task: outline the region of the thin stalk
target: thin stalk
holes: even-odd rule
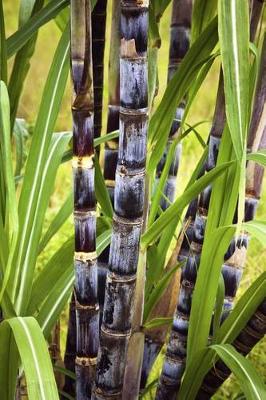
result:
[[[249,236],[246,231],[232,241],[225,258],[222,270],[225,286],[225,293],[224,310],[222,316],[222,321],[226,318],[233,307],[233,303],[241,280],[245,263],[247,249],[249,241]],[[266,147],[266,111],[265,107],[266,97],[266,37],[264,40],[261,56],[261,62],[254,101],[253,110],[248,140],[248,151],[255,152]],[[261,193],[264,170],[263,167],[251,161],[248,161],[246,171],[245,217],[245,223],[254,219]]]
[[[96,381],[93,399],[104,399],[108,398],[117,399],[122,399],[123,380],[126,364],[126,358],[128,343],[130,337],[133,312],[140,237],[143,221],[146,151],[148,116],[148,86],[147,63],[148,19],[148,1],[126,0],[121,2],[121,38],[120,61],[120,126],[119,149],[115,183],[113,229],[109,261],[109,269],[106,281],[106,287],[100,343],[97,364]]]
[[[266,333],[266,300],[264,300],[250,319],[247,324],[232,344],[238,352],[245,356],[250,353],[254,346],[263,338]],[[202,386],[199,391],[196,398],[198,400],[206,400],[210,399],[229,376],[230,376],[231,372],[229,368],[220,360],[219,360],[209,372],[204,379]]]
[[[168,66],[168,83],[172,78],[173,76],[187,52],[189,48],[192,10],[192,0],[173,0],[172,15],[170,31],[169,65]],[[179,143],[176,149],[175,156],[171,166],[164,190],[164,193],[167,199],[169,199],[170,203],[164,198],[161,199],[161,207],[164,211],[175,198],[176,184],[176,180],[181,154],[182,145]],[[157,179],[159,179],[165,165],[167,154],[173,140],[176,136],[180,126],[186,104],[184,99],[176,110],[175,119],[172,124],[169,134],[168,142],[163,156],[157,168]]]
[[[168,344],[164,363],[156,395],[156,400],[167,399],[176,399],[185,367],[186,363],[186,350],[188,333],[189,319],[191,307],[192,297],[196,280],[197,268],[199,264],[201,250],[203,241],[204,231],[208,210],[211,189],[209,186],[201,195],[199,201],[196,198],[189,206],[185,220],[189,224],[178,257],[178,261],[184,263],[181,274],[179,296],[177,303],[173,324]],[[225,123],[225,109],[222,72],[220,75],[214,118],[209,139],[209,150],[205,168],[208,171],[214,168],[217,160],[218,150]]]
[[[120,0],[113,0],[112,7],[111,39],[110,42],[109,67],[109,99],[108,108],[107,129],[107,133],[119,130],[119,112],[120,92],[119,88],[120,82],[119,60],[120,44]],[[115,173],[117,164],[118,152],[118,139],[113,139],[115,140],[106,143],[104,155],[104,175],[105,181],[112,203],[114,202]],[[107,275],[110,246],[108,246],[101,254],[98,260],[98,291],[100,311],[100,322],[102,319],[102,312],[104,303],[106,275]]]
[[[75,235],[75,254],[74,258],[75,274],[75,296],[77,336],[76,351],[76,400],[86,400],[90,397],[92,381],[94,380],[96,360],[99,343],[99,310],[98,299],[96,241],[96,205],[94,185],[94,170],[93,121],[94,113],[93,92],[92,59],[91,12],[91,0],[71,0],[71,67],[74,93],[72,106],[73,124],[73,166],[74,188],[74,213]]]
[[[92,46],[93,68],[94,97],[94,138],[101,136],[102,122],[103,91],[104,69],[104,59],[105,39],[106,17],[106,12],[107,0],[98,0],[93,10],[92,15]]]
[[[64,365],[66,369],[74,373],[75,373],[75,368],[76,346],[76,326],[75,303],[75,297],[73,292],[71,299],[69,307],[69,312],[68,325],[66,345],[65,353],[64,358]],[[65,381],[63,389],[63,392],[71,396],[75,396],[75,383],[73,379],[68,376],[65,376]],[[61,399],[66,399],[63,395]]]

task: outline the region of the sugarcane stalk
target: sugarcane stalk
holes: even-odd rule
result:
[[[168,82],[171,80],[179,65],[189,49],[192,8],[192,0],[173,0],[172,15],[170,31],[169,65],[168,66]],[[164,198],[161,199],[161,207],[164,211],[175,198],[176,184],[176,180],[181,154],[182,146],[180,142],[176,148],[175,155],[169,171],[169,173],[164,190],[165,197],[170,201],[170,203]],[[170,129],[168,141],[164,154],[159,164],[158,163],[156,174],[158,179],[159,179],[165,164],[168,151],[171,144],[179,129],[184,112],[185,106],[185,98],[183,100],[178,107],[177,107],[174,120]]]
[[[192,0],[173,0],[172,13],[170,29],[170,45],[169,49],[168,82],[172,79],[173,76],[189,48],[192,8]],[[143,363],[141,377],[141,388],[144,388],[151,368],[165,340],[166,332],[164,327],[159,330],[155,330],[150,332],[145,335],[145,341]],[[175,152],[173,161],[171,165],[164,190],[165,197],[162,197],[160,204],[164,211],[174,199],[176,188],[176,180],[181,154],[182,146],[179,142]],[[183,100],[176,110],[175,117],[170,130],[167,144],[162,158],[157,166],[156,175],[157,182],[159,180],[165,165],[168,151],[179,129],[185,106],[185,100]],[[179,277],[175,273],[175,279],[171,279],[171,290],[169,286],[167,292],[168,296],[177,296],[176,284],[175,280]],[[174,310],[169,306],[166,311],[165,306],[165,295],[160,301],[163,306],[158,305],[157,310],[158,312],[162,307],[166,313],[162,313],[158,315],[172,315]]]
[[[238,237],[233,239],[227,252],[224,263],[222,267],[222,274],[224,279],[225,289],[225,295],[224,308],[222,316],[222,321],[226,318],[233,307],[234,300],[241,280],[245,264],[246,255],[249,239],[248,233],[244,232]],[[253,111],[248,138],[248,151],[253,152],[266,148],[266,111],[265,107],[266,97],[266,38],[264,38],[262,49],[260,70],[258,75],[256,91],[254,100]],[[245,223],[254,219],[262,188],[262,183],[264,171],[263,167],[251,161],[248,161],[246,171],[245,215]]]
[[[107,122],[107,133],[119,130],[119,124],[120,80],[119,78],[120,74],[119,68],[120,68],[119,58],[120,46],[120,0],[113,0],[112,5],[112,12],[111,35],[110,43],[109,66],[109,77],[108,75],[109,87],[108,115]],[[114,199],[115,173],[117,164],[118,152],[118,139],[115,139],[106,143],[104,154],[104,179],[113,205]],[[107,275],[110,246],[108,246],[99,257],[98,262],[98,292],[100,311],[100,324],[102,319],[102,314],[104,302],[105,292],[106,275]]]
[[[72,105],[73,127],[73,163],[74,197],[75,250],[74,262],[75,270],[75,297],[77,334],[75,367],[76,373],[76,400],[86,400],[90,398],[92,382],[94,378],[97,353],[99,342],[99,313],[97,279],[96,232],[96,204],[94,186],[94,169],[93,122],[94,114],[93,91],[92,58],[91,13],[91,5],[90,0],[71,0],[71,68],[73,84],[73,100]]]
[[[148,1],[126,0],[121,2],[121,36],[120,59],[120,129],[118,162],[116,171],[114,203],[113,231],[112,235],[109,262],[109,269],[106,281],[105,299],[101,329],[100,346],[98,355],[95,386],[93,399],[105,399],[111,397],[115,399],[121,399],[128,342],[131,334],[131,326],[132,320],[140,237],[143,220],[144,192],[148,114],[147,42],[148,38]]]
[[[199,199],[195,199],[189,206],[185,219],[188,223],[188,227],[178,257],[178,261],[184,264],[181,274],[179,295],[165,358],[156,394],[156,400],[168,399],[171,400],[176,398],[180,385],[186,363],[186,350],[189,321],[192,299],[200,257],[203,240],[205,226],[208,210],[211,188],[209,187],[204,190]],[[215,167],[218,153],[218,149],[223,131],[225,122],[225,109],[222,72],[220,76],[216,103],[214,117],[209,139],[209,147],[208,158],[206,162],[205,169],[210,170]]]
[[[75,368],[76,346],[76,325],[75,302],[75,297],[73,292],[69,306],[69,312],[68,325],[66,345],[65,353],[64,358],[64,365],[66,369],[74,373],[75,373]],[[69,376],[65,376],[65,381],[63,389],[63,392],[71,396],[75,396],[75,381],[71,378]],[[61,399],[66,399],[63,395]]]
[[[106,17],[106,12],[107,0],[98,0],[95,5],[94,9],[93,9],[91,18],[92,24],[92,46],[93,68],[94,99],[94,138],[101,136],[102,122],[103,93],[104,67],[104,59],[105,39]]]
[[[264,300],[252,316],[244,328],[237,337],[232,344],[238,352],[245,356],[250,353],[254,346],[263,338],[266,333],[266,300]],[[230,376],[231,372],[229,368],[222,362],[224,361],[218,360],[215,364],[205,377],[202,385],[196,397],[197,400],[206,400],[210,399],[229,376]]]

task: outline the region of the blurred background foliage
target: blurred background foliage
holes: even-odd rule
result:
[[[29,126],[34,125],[48,71],[61,33],[53,20],[42,27],[39,32],[35,53],[31,61],[31,67],[26,80],[18,111],[18,117],[26,120]],[[213,114],[218,82],[218,66],[216,61],[200,90],[188,116],[188,123],[192,125],[201,121],[206,121],[197,128],[201,137],[206,141],[210,128],[210,123]],[[237,297],[239,298],[255,278],[266,269],[266,250],[253,238],[249,247],[246,266]],[[177,195],[181,193],[191,174],[201,153],[201,148],[196,135],[191,135],[183,141],[183,151],[180,168],[178,174]],[[54,193],[50,201],[49,210],[44,228],[46,230],[50,222],[71,190],[71,163],[65,163],[59,169]],[[156,99],[160,99],[166,87],[168,60],[169,32],[171,9],[171,4],[161,19],[160,28],[162,43],[158,56],[159,80],[159,91]],[[39,269],[50,258],[53,253],[72,233],[72,222],[70,218],[64,225],[58,234],[52,239],[43,255],[39,260]],[[71,93],[70,79],[69,78],[56,127],[56,131],[70,131],[72,126],[70,105]],[[3,0],[6,23],[6,36],[10,36],[17,28],[19,5],[19,0]],[[105,57],[105,79],[104,90],[103,135],[105,131],[107,112],[108,84],[108,59],[110,44],[111,1],[108,6]],[[241,389],[235,379],[231,377],[214,397],[215,400],[229,399],[233,400],[246,398],[241,393]],[[260,373],[266,382],[266,340],[264,339],[254,350],[250,356]],[[264,180],[264,188],[257,214],[258,219],[265,219],[266,213],[266,189]],[[62,330],[61,339],[63,352],[66,334],[66,320],[67,316],[66,311],[62,317]],[[13,59],[8,62],[12,63]]]

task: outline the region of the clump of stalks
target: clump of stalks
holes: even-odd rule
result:
[[[192,0],[173,0],[170,33],[169,61],[168,68],[168,82],[170,81],[187,52],[189,48],[192,9]],[[152,365],[162,346],[165,340],[166,332],[165,328],[152,330],[145,335],[145,342],[141,382],[141,388],[145,387],[148,375]],[[164,211],[174,199],[176,190],[176,181],[181,154],[181,144],[177,144],[173,161],[170,168],[169,173],[164,190],[164,196],[161,200],[161,207]],[[158,165],[156,172],[156,179],[159,179],[164,168],[168,152],[171,145],[179,130],[185,107],[185,100],[176,108],[175,118],[170,129],[168,141],[163,157]],[[160,301],[158,305],[154,311],[154,315],[172,315],[174,310],[174,301],[165,306],[166,300],[166,294]],[[172,285],[167,290],[167,295],[176,297],[175,288],[173,287],[175,283],[173,278]]]
[[[190,217],[190,221],[189,229],[181,247],[178,259],[186,263],[182,269],[180,293],[168,346],[160,380],[156,395],[156,399],[170,398],[175,398],[178,392],[185,367],[187,338],[192,297],[197,275],[197,271],[200,261],[201,251],[203,243],[211,192],[211,187],[209,186],[202,192],[196,205],[189,207],[186,217]],[[222,319],[226,318],[228,312],[231,308],[242,273],[242,268],[245,258],[247,243],[247,235],[245,234],[238,238],[234,239],[231,244],[225,257],[225,263],[222,269],[225,286],[225,297],[224,308]],[[208,157],[205,167],[206,171],[209,171],[215,167],[220,143],[225,121],[225,104],[223,86],[223,78],[221,72],[213,125],[210,133]],[[245,220],[248,221],[253,219],[258,196],[261,188],[261,178],[257,186],[258,192],[254,194],[254,187],[252,190],[252,195],[247,194]],[[253,18],[253,24],[250,37],[255,38],[256,29]],[[259,88],[264,86],[259,82]],[[255,21],[258,25],[259,18]]]
[[[233,303],[239,286],[245,264],[245,257],[248,245],[249,237],[246,231],[243,234],[233,240],[225,256],[225,260],[222,269],[222,273],[224,280],[225,294],[224,307],[221,319],[224,320],[228,315],[233,307]],[[261,64],[255,96],[248,140],[248,152],[255,152],[266,147],[266,130],[265,115],[266,85],[265,81],[266,73],[266,39],[264,39],[261,58]],[[263,301],[244,329],[233,343],[234,347],[243,355],[247,355],[266,332],[266,301]],[[252,161],[248,161],[246,169],[246,187],[245,210],[245,223],[254,219],[261,192],[264,168]],[[198,395],[197,399],[209,399],[218,389],[230,374],[230,370],[225,366],[223,362],[218,361],[213,369],[206,375]]]
[[[94,166],[93,121],[94,116],[92,62],[91,8],[90,0],[72,0],[71,5],[71,66],[73,85],[73,101],[72,105],[73,125],[73,166],[74,188],[74,213],[75,235],[75,255],[74,259],[75,273],[75,297],[77,338],[76,347],[76,398],[80,400],[87,399],[90,395],[92,382],[94,378],[99,339],[99,313],[97,279],[96,234],[96,205],[94,189]]]
[[[197,266],[198,268],[203,239],[203,234],[208,208],[210,192],[210,187],[207,187],[200,198],[199,203],[197,199],[191,202],[186,214],[185,219],[187,227],[178,257],[178,261],[184,264],[181,274],[179,296],[174,316],[173,324],[166,352],[165,360],[163,366],[156,394],[156,399],[175,399],[179,390],[186,362],[186,349],[192,296],[196,280]],[[220,74],[220,78],[214,117],[212,128],[210,133],[208,158],[206,163],[205,169],[210,170],[215,167],[219,145],[224,126],[225,118],[225,112],[222,74]]]
[[[121,1],[121,35],[120,58],[120,131],[118,160],[115,183],[113,229],[109,260],[109,270],[107,275],[105,297],[95,384],[93,399],[101,399],[108,398],[121,399],[127,348],[131,330],[133,304],[135,289],[140,237],[143,220],[144,192],[147,130],[148,118],[147,57],[148,23],[148,1]]]

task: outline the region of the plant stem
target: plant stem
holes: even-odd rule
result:
[[[97,279],[96,232],[96,206],[94,186],[94,172],[93,119],[94,115],[92,65],[91,9],[90,0],[72,0],[71,5],[71,62],[73,86],[74,91],[72,107],[73,123],[73,165],[74,187],[74,212],[75,234],[75,292],[77,337],[76,358],[76,400],[87,400],[90,396],[92,382],[94,378],[97,353],[99,342],[99,313]]]
[[[115,399],[121,399],[128,343],[131,333],[131,328],[139,251],[139,244],[143,218],[146,147],[148,117],[147,52],[148,28],[148,1],[126,0],[121,2],[121,38],[120,61],[120,130],[118,163],[116,173],[113,226],[109,262],[109,269],[107,277],[99,353],[97,363],[96,382],[93,399],[105,399],[111,397]]]
[[[106,12],[107,0],[98,0],[93,10],[91,19],[92,21],[92,46],[93,68],[94,97],[94,138],[101,136],[102,122],[103,91],[104,71],[104,58],[105,38],[106,16]]]

